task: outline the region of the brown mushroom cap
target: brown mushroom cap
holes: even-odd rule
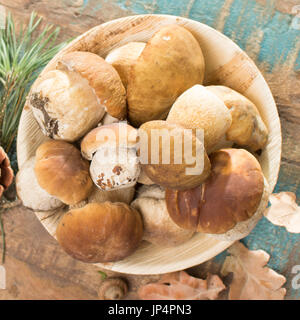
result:
[[[137,130],[131,126],[123,122],[119,122],[98,127],[89,132],[83,139],[81,143],[81,150],[82,154],[86,159],[91,160],[95,152],[100,148],[104,146],[109,147],[114,145],[117,147],[123,144],[128,148],[136,146],[137,140]]]
[[[210,157],[212,168],[210,177],[199,187],[185,191],[166,190],[166,198],[168,211],[173,221],[183,228],[211,234],[222,234],[235,227],[237,223],[251,219],[257,210],[260,204],[264,190],[264,177],[260,165],[254,156],[245,150],[241,149],[222,149],[222,150],[212,153]]]
[[[262,119],[256,106],[248,99],[244,96],[230,88],[223,86],[208,86],[206,88],[219,97],[224,103],[230,111],[232,118],[232,123],[226,134],[227,139],[241,146],[248,148],[252,151],[256,151],[264,148],[268,139],[268,130]]]
[[[2,195],[4,190],[5,190],[11,185],[14,176],[12,168],[11,169],[9,158],[1,146],[0,149],[0,198]]]
[[[109,63],[116,69],[119,74],[123,84],[125,88],[127,88],[128,80],[133,63],[134,64],[146,45],[146,43],[142,42],[130,42],[122,46],[113,50],[106,56],[105,60]]]
[[[178,190],[189,189],[197,186],[203,182],[208,176],[210,172],[210,163],[202,143],[196,136],[194,130],[190,130],[188,131],[178,125],[168,123],[162,120],[158,120],[154,121],[150,121],[145,123],[138,129],[138,133],[140,141],[140,151],[141,165],[147,176],[155,183],[164,187]],[[197,163],[188,163],[186,156],[189,152],[185,152],[185,148],[189,143],[185,144],[188,140],[193,149],[193,158],[196,154],[196,148],[197,150],[197,160],[199,165],[203,165],[202,172],[200,166],[197,174],[191,174],[187,173],[187,169],[195,168]],[[158,141],[160,133],[162,133],[167,132],[170,134],[159,140],[158,148],[153,148],[152,137]],[[141,148],[148,145],[148,157],[143,156],[144,150]],[[181,139],[182,143],[182,152],[178,152],[177,148]],[[169,154],[171,157],[168,157],[169,163],[164,163],[164,156]],[[153,156],[158,158],[157,164],[153,163],[152,158]],[[167,138],[170,142],[170,146],[163,143]],[[203,163],[199,162],[203,159]]]
[[[88,204],[82,208],[71,210],[63,217],[59,224],[56,232],[57,240],[66,252],[74,258],[85,262],[96,263],[117,261],[123,259],[135,251],[143,235],[143,229],[142,220],[139,213],[134,209],[123,203],[117,203],[105,202],[103,203],[92,203]]]
[[[89,163],[81,157],[80,151],[71,144],[63,141],[50,140],[40,145],[36,152],[36,157],[35,172],[37,180],[40,186],[50,194],[56,197],[66,204],[73,205],[87,198],[91,191],[93,184],[89,174]]]
[[[166,121],[169,123],[177,124],[187,128],[193,129],[194,128],[202,129],[204,134],[204,143],[207,153],[210,154],[220,142],[220,141],[230,127],[232,119],[229,111],[221,99],[201,85],[195,85],[180,95],[173,105],[169,113]]]
[[[252,230],[263,216],[264,213],[268,205],[269,196],[270,194],[269,185],[266,179],[264,179],[264,189],[261,201],[260,202],[259,206],[253,216],[247,220],[242,221],[237,223],[234,228],[233,228],[226,232],[221,234],[207,234],[207,235],[219,240],[226,241],[236,241],[241,239],[247,236]]]
[[[90,85],[94,90],[102,105],[106,106],[106,110],[111,116],[123,120],[126,116],[126,92],[119,75],[115,69],[101,57],[96,54],[89,52],[74,51],[63,55],[59,60],[57,64],[57,68],[65,68],[73,70],[79,73],[83,78],[87,79]]]
[[[170,108],[178,96],[183,92],[195,84],[202,83],[204,76],[204,58],[199,44],[190,31],[178,25],[173,25],[164,26],[157,32],[151,38],[133,66],[128,81],[127,91],[128,109],[129,120],[135,126],[139,126],[147,121],[159,119],[165,119]]]

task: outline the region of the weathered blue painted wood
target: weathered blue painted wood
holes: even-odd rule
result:
[[[300,27],[298,31],[292,26],[297,24],[293,15],[276,11],[275,6],[275,1],[265,1],[268,3],[263,6],[254,0],[250,1],[240,0],[189,0],[175,1],[159,0],[155,1],[147,0],[134,1],[122,0],[116,2],[123,8],[139,14],[146,13],[160,13],[185,16],[209,25],[221,31],[237,43],[244,51],[254,40],[259,46],[258,61],[268,64],[268,71],[272,71],[272,68],[279,63],[283,64],[287,59],[290,53],[299,45],[300,39]],[[295,65],[296,70],[300,68],[300,52],[298,46],[298,53]]]

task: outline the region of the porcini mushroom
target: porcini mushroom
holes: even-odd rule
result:
[[[0,149],[0,198],[5,190],[11,185],[14,176],[12,168],[11,169],[9,158],[1,146]]]
[[[118,74],[114,68],[103,59],[95,54],[87,52],[72,52],[65,55],[58,60],[56,69],[47,72],[37,79],[32,88],[28,98],[28,102],[31,107],[32,111],[44,134],[52,138],[72,142],[77,140],[99,123],[106,111],[112,116],[122,119],[126,116],[126,110],[125,89]]]
[[[63,206],[63,202],[57,198],[51,195],[41,188],[37,181],[34,169],[35,165],[35,157],[32,157],[23,164],[16,176],[16,188],[18,197],[22,200],[23,205],[36,211],[50,211],[58,208]]]
[[[178,125],[168,123],[163,120],[156,120],[144,123],[138,130],[139,140],[139,151],[141,166],[149,178],[155,183],[164,187],[180,190],[192,188],[202,183],[208,176],[210,172],[210,163],[208,157],[201,141],[197,136],[195,130],[186,130],[182,127]]]
[[[117,203],[105,202],[103,203],[92,203],[88,204],[82,208],[71,210],[64,215],[59,224],[56,232],[57,240],[65,251],[74,258],[84,262],[95,263],[117,261],[123,259],[135,251],[141,240],[143,232],[143,226],[140,214],[134,209],[123,203]]]
[[[164,196],[165,192],[162,188],[156,185],[148,186],[145,185],[137,190],[138,196],[131,204],[131,206],[139,211],[142,215],[144,227],[144,234],[143,239],[158,246],[170,247],[179,245],[190,239],[194,233],[194,231],[183,229],[173,222],[168,213]]]
[[[92,190],[93,183],[89,175],[89,165],[88,161],[82,158],[79,150],[71,144],[64,141],[50,140],[39,146],[36,152],[35,172],[38,183],[41,187],[51,195],[57,198],[66,204],[73,205],[87,198]]]
[[[169,113],[166,121],[169,123],[173,123],[178,124],[186,128],[192,128],[202,129],[204,134],[204,144],[208,154],[212,151],[226,133],[230,126],[232,119],[229,111],[221,99],[201,85],[196,85],[183,93],[174,103]]]
[[[232,118],[232,123],[230,127],[226,132],[227,140],[231,141],[250,150],[255,152],[264,148],[268,139],[268,130],[261,117],[257,108],[249,99],[232,89],[224,86],[208,86],[206,88],[219,97],[224,103],[230,111]]]
[[[64,70],[73,70],[80,74],[83,78],[87,79],[90,85],[95,91],[95,93],[100,103],[105,109],[110,116],[117,118],[120,120],[124,120],[126,116],[126,91],[123,85],[120,77],[117,71],[108,63],[102,58],[96,54],[88,52],[73,51],[64,55],[57,61],[57,68]]]
[[[166,199],[168,211],[173,221],[183,228],[200,232],[206,233],[224,240],[237,240],[247,236],[262,216],[268,202],[268,185],[264,177],[259,163],[253,155],[244,149],[229,149],[220,150],[211,154],[210,158],[212,167],[211,175],[203,184],[193,189],[182,191],[170,190],[166,190]]]
[[[90,171],[91,176],[96,186],[105,191],[134,186],[136,183],[140,172],[140,168],[136,152],[137,134],[136,129],[125,123],[121,122],[102,126],[94,129],[85,136],[81,143],[81,150],[82,154],[86,159],[91,160]]]
[[[197,83],[201,84],[204,77],[204,58],[199,43],[190,31],[183,27],[178,25],[173,24],[163,27],[152,36],[132,67],[128,80],[127,90],[128,112],[129,120],[131,124],[137,127],[148,121],[160,119],[165,119],[171,106],[179,95],[192,86]]]
[[[131,69],[134,64],[142,52],[146,45],[146,43],[142,42],[130,42],[126,44],[113,50],[106,56],[105,60],[109,63],[116,69],[119,74],[123,84],[126,89],[127,87],[128,81]]]

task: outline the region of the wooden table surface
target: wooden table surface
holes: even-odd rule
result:
[[[278,182],[275,191],[294,191],[300,200],[300,48],[300,0],[130,0],[0,0],[0,4],[6,7],[14,14],[16,21],[27,19],[33,9],[47,21],[61,27],[61,40],[76,36],[94,26],[109,20],[133,14],[160,13],[184,16],[207,24],[219,30],[236,42],[256,63],[264,75],[274,95],[281,119],[283,139],[282,163]],[[102,280],[97,267],[76,261],[65,254],[55,241],[43,228],[32,211],[20,206],[7,211],[4,216],[7,244],[7,250],[5,266],[7,277],[7,290],[0,290],[0,299],[96,299],[99,286]],[[271,255],[269,266],[286,277],[287,299],[300,299],[300,290],[292,289],[291,282],[293,275],[290,271],[294,265],[300,265],[300,235],[287,233],[284,228],[274,226],[263,218],[249,236],[242,241],[251,249],[263,249]],[[209,272],[218,272],[226,254],[222,253],[214,259],[189,270],[190,274],[203,277]],[[137,298],[136,289],[142,284],[159,279],[160,276],[143,276],[121,275],[129,280],[130,286],[129,300]],[[105,271],[109,275],[116,275],[116,273]]]

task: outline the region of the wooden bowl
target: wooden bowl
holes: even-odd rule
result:
[[[262,75],[252,60],[233,42],[227,37],[210,27],[199,22],[180,17],[164,15],[137,15],[111,21],[95,27],[85,33],[74,40],[51,60],[42,73],[54,69],[57,58],[67,52],[78,50],[92,52],[104,57],[113,49],[132,41],[142,41],[147,42],[152,35],[163,26],[175,23],[183,26],[190,30],[200,43],[206,61],[205,84],[222,84],[230,87],[245,95],[256,104],[270,132],[267,146],[263,151],[259,159],[264,174],[272,190],[276,183],[280,166],[281,150],[281,134],[279,117],[275,103],[270,90]],[[98,264],[99,266],[115,271],[136,274],[155,274],[171,272],[184,269],[204,262],[212,258],[230,246],[232,242],[215,240],[203,234],[196,234],[190,241],[174,248],[163,248],[143,242],[136,252],[124,260],[114,263]],[[34,155],[38,146],[47,139],[42,133],[29,107],[25,105],[21,118],[17,141],[17,151],[19,168],[23,165],[25,161]],[[61,216],[61,211],[50,213],[35,212],[38,218],[51,235],[55,237],[56,226]]]

